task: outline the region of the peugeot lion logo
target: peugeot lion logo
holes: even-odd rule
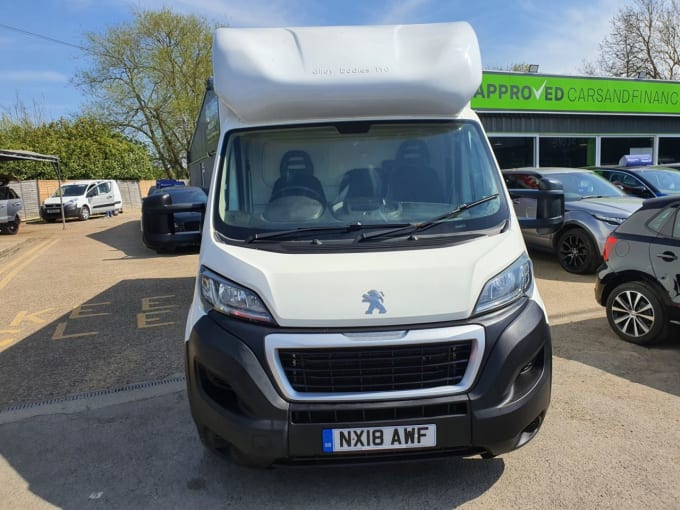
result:
[[[383,314],[387,312],[383,305],[384,299],[384,293],[381,291],[374,290],[370,290],[362,295],[362,302],[369,303],[369,307],[365,312],[365,314],[371,314],[377,309],[379,314]]]

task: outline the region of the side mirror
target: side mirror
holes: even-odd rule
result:
[[[562,184],[555,180],[544,178],[539,181],[539,189],[508,189],[512,198],[530,198],[536,200],[536,217],[517,217],[522,229],[537,229],[539,234],[550,234],[556,232],[562,226],[564,215],[564,193]]]
[[[142,205],[142,225],[143,241],[146,246],[152,249],[161,249],[166,246],[177,244],[181,242],[200,244],[201,235],[200,230],[196,232],[175,232],[174,221],[174,213],[201,211],[201,227],[203,223],[205,212],[205,204],[173,204],[171,196],[166,193],[158,193],[144,198]]]

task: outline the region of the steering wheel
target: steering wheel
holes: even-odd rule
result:
[[[306,186],[301,186],[292,185],[288,186],[285,186],[272,195],[271,201],[274,201],[284,197],[304,196],[315,200],[324,205],[325,199],[321,193],[313,189]]]

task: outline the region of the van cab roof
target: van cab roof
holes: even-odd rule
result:
[[[214,88],[222,104],[245,123],[268,123],[313,120],[417,116],[422,117],[450,117],[464,110],[481,83],[481,60],[477,38],[471,26],[465,22],[404,25],[277,28],[221,28],[216,31],[213,46]]]

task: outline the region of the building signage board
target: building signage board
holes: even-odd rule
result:
[[[480,111],[524,111],[590,113],[627,113],[663,115],[680,115],[680,82],[648,80],[611,79],[584,77],[573,77],[503,72],[484,72],[482,82],[477,92],[471,101],[472,108]]]

